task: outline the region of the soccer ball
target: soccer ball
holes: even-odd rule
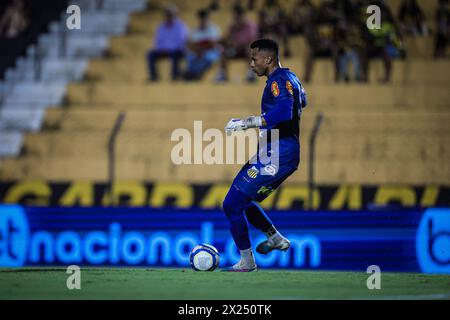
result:
[[[213,246],[208,244],[201,244],[194,247],[190,253],[190,264],[192,268],[196,271],[213,271],[218,267],[220,259],[219,253],[217,249]]]

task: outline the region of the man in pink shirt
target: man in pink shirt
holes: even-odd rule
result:
[[[233,21],[229,28],[228,34],[223,41],[223,51],[221,57],[221,67],[216,79],[217,82],[223,82],[228,81],[228,59],[246,59],[250,60],[249,45],[251,43],[255,40],[258,35],[258,28],[256,23],[247,19],[244,10],[241,6],[238,5],[233,8]],[[247,78],[248,81],[254,81],[256,78],[254,73],[249,68]]]

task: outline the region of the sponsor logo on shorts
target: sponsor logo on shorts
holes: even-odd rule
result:
[[[262,186],[257,192],[257,194],[261,194],[267,196],[271,194],[274,190],[272,188],[264,186]]]
[[[263,170],[266,174],[271,176],[275,176],[277,172],[278,171],[276,166],[274,165],[268,165],[264,167]]]

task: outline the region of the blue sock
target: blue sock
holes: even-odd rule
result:
[[[250,205],[245,209],[245,213],[249,222],[256,228],[261,231],[265,233],[269,233],[272,228],[273,230],[273,225],[271,221],[266,214],[263,208],[258,204],[254,201],[252,201]]]
[[[248,223],[244,211],[251,203],[251,198],[246,195],[238,190],[233,186],[232,186],[229,191],[224,200],[223,205],[223,209],[225,213],[229,223],[231,233],[236,245],[239,250],[245,250],[251,247],[251,245],[248,230]]]

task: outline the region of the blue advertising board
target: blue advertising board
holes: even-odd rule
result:
[[[23,207],[18,205],[0,205],[0,266],[5,267],[60,265],[131,266],[188,267],[190,250],[199,243],[213,244],[220,250],[221,266],[235,263],[240,257],[230,235],[225,217],[220,210],[186,209],[112,208]],[[259,268],[282,268],[324,270],[366,270],[369,265],[377,265],[384,271],[400,271],[434,273],[450,273],[450,208],[431,208],[427,209],[388,211],[271,211],[269,215],[279,230],[291,240],[291,248],[286,252],[275,251],[265,255],[255,254]],[[251,227],[252,244],[265,240],[265,236]]]

